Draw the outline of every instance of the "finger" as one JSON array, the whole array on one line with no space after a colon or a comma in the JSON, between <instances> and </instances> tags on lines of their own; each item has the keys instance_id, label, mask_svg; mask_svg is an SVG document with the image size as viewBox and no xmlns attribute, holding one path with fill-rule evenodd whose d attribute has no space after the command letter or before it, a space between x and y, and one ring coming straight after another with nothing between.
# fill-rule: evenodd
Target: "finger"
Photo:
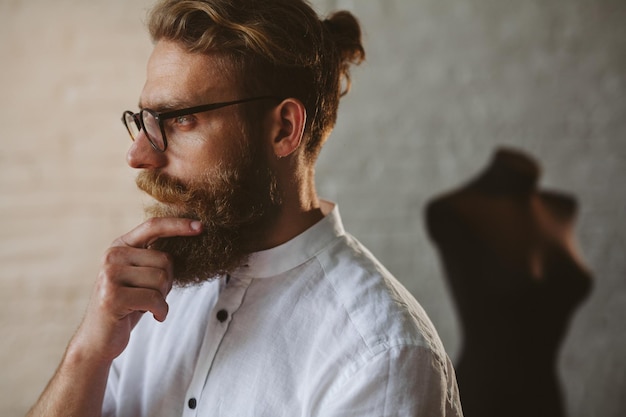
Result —
<instances>
[{"instance_id":1,"label":"finger","mask_svg":"<svg viewBox=\"0 0 626 417\"><path fill-rule=\"evenodd\" d=\"M149 250L125 246L113 246L105 251L102 260L102 265L121 265L144 266L159 268L166 270L171 269L172 260L170 255L164 252L155 250Z\"/></svg>"},{"instance_id":2,"label":"finger","mask_svg":"<svg viewBox=\"0 0 626 417\"><path fill-rule=\"evenodd\" d=\"M117 291L115 299L109 299L109 306L108 310L119 320L123 319L135 312L151 312L155 319L162 322L166 319L169 308L164 296L159 291L151 289L143 288L126 287Z\"/></svg>"},{"instance_id":3,"label":"finger","mask_svg":"<svg viewBox=\"0 0 626 417\"><path fill-rule=\"evenodd\" d=\"M127 265L107 264L102 267L101 274L101 281L107 290L125 287L144 288L159 291L165 298L173 286L173 275L170 268L166 269L153 267L140 267Z\"/></svg>"},{"instance_id":4,"label":"finger","mask_svg":"<svg viewBox=\"0 0 626 417\"><path fill-rule=\"evenodd\" d=\"M126 234L116 240L112 246L128 246L138 248L145 248L158 239L163 237L184 236L193 236L202 233L202 223L196 220L181 218L151 218Z\"/></svg>"},{"instance_id":5,"label":"finger","mask_svg":"<svg viewBox=\"0 0 626 417\"><path fill-rule=\"evenodd\" d=\"M100 273L102 282L108 282L117 285L135 287L144 287L159 290L165 297L172 288L173 278L173 267L171 256L166 253L160 251L134 248L130 247L111 247L105 252Z\"/></svg>"}]
</instances>

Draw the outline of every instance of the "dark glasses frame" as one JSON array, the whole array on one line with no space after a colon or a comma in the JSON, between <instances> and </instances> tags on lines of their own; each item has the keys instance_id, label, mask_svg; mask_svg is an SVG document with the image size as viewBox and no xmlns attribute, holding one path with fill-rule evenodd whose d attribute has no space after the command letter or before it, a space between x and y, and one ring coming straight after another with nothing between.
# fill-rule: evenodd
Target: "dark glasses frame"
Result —
<instances>
[{"instance_id":1,"label":"dark glasses frame","mask_svg":"<svg viewBox=\"0 0 626 417\"><path fill-rule=\"evenodd\" d=\"M134 123L137 130L137 135L143 130L152 147L159 152L164 152L167 148L167 139L164 128L163 121L174 118L184 116L200 113L238 104L267 99L282 100L275 96L258 96L231 101L207 104L195 106L183 109L162 112L158 112L154 110L147 108L142 109L137 113L128 110L123 113L121 119L127 130L132 140L136 141L136 136L133 135L133 131L128 123ZM163 142L162 147L155 143L154 139L150 137L145 128L144 119L144 112L150 114L158 124Z\"/></svg>"}]
</instances>

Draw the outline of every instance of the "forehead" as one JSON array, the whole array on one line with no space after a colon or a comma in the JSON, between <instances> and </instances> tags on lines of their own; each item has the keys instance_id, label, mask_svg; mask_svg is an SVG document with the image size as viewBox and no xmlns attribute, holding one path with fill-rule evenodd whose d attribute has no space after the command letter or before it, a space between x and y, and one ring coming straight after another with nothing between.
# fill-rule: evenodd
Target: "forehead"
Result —
<instances>
[{"instance_id":1,"label":"forehead","mask_svg":"<svg viewBox=\"0 0 626 417\"><path fill-rule=\"evenodd\" d=\"M217 53L191 53L186 51L176 42L162 40L157 42L147 64L146 82L142 91L140 101L140 107L147 107L158 110L205 104L209 102L233 99L235 88L233 78L224 64L224 57Z\"/></svg>"}]
</instances>

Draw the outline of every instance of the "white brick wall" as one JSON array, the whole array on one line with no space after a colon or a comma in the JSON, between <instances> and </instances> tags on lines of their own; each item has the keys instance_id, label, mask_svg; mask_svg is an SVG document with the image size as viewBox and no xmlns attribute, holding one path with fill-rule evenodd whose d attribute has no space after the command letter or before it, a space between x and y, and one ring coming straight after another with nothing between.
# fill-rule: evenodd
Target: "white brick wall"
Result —
<instances>
[{"instance_id":1,"label":"white brick wall","mask_svg":"<svg viewBox=\"0 0 626 417\"><path fill-rule=\"evenodd\" d=\"M368 61L354 72L353 90L341 106L338 127L322 154L318 169L318 185L323 196L339 202L349 230L363 241L415 294L433 318L453 358L459 347L458 327L434 250L424 234L422 210L427 199L460 183L481 169L497 144L513 145L537 156L545 169L544 184L578 195L581 205L578 233L585 256L598 281L592 296L576 315L562 352L561 366L571 417L621 416L626 409L624 397L626 366L623 353L626 342L625 223L626 191L626 50L626 3L621 0L572 0L568 2L470 0L458 3L435 0L315 1L321 12L338 7L351 9L363 22ZM0 378L0 416L22 416L49 379L85 308L101 254L111 240L140 222L142 197L134 190L133 173L123 162L129 141L119 120L122 110L135 108L151 46L142 23L151 1L99 0L0 0L0 220L0 360L4 366Z\"/></svg>"},{"instance_id":2,"label":"white brick wall","mask_svg":"<svg viewBox=\"0 0 626 417\"><path fill-rule=\"evenodd\" d=\"M123 110L135 107L142 84L150 43L140 21L149 2L103 1L0 1L0 44L2 108L0 112L0 314L0 358L3 368L0 378L0 416L22 416L53 373L68 340L81 319L103 251L113 239L141 219L141 199L134 189L132 171L125 166L124 159L129 140L119 119Z\"/></svg>"}]
</instances>

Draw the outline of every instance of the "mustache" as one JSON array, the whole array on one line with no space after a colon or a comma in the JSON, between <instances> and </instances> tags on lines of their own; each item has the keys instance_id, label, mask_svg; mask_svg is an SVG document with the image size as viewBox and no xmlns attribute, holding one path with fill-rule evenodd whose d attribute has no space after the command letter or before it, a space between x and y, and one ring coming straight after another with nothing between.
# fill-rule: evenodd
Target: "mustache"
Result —
<instances>
[{"instance_id":1,"label":"mustache","mask_svg":"<svg viewBox=\"0 0 626 417\"><path fill-rule=\"evenodd\" d=\"M195 199L196 195L192 187L181 180L164 173L156 171L141 171L136 178L136 184L139 189L145 192L159 202L167 204L187 204Z\"/></svg>"}]
</instances>

